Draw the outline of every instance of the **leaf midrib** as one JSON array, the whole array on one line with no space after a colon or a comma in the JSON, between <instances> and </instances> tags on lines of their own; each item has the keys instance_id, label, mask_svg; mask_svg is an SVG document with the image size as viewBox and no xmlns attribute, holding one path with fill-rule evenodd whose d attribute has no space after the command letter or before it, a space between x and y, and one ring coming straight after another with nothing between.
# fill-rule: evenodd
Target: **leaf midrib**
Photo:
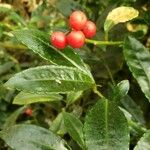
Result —
<instances>
[{"instance_id":1,"label":"leaf midrib","mask_svg":"<svg viewBox=\"0 0 150 150\"><path fill-rule=\"evenodd\" d=\"M41 81L56 81L58 84L59 82L58 83L57 80L61 81L72 82L79 82L83 83L81 82L86 83L93 83L94 85L94 83L89 81L87 82L86 80L80 81L82 80L69 80L55 79L43 79L45 80L41 79L35 79L31 80L27 80L22 82L31 81L32 82L33 81L34 82L39 81L43 82ZM61 84L62 83L60 83L60 84Z\"/></svg>"},{"instance_id":2,"label":"leaf midrib","mask_svg":"<svg viewBox=\"0 0 150 150\"><path fill-rule=\"evenodd\" d=\"M108 129L108 101L109 100L105 99L105 123L106 135L105 134L107 148L109 148L109 142Z\"/></svg>"},{"instance_id":3,"label":"leaf midrib","mask_svg":"<svg viewBox=\"0 0 150 150\"><path fill-rule=\"evenodd\" d=\"M57 69L55 70L62 69L67 69L68 71L72 71L77 72L78 70L78 74L80 73L81 75L85 77L85 76L89 77L85 79L87 80L81 80L83 81L79 80L72 80L66 79L68 80L64 79L59 78L61 79L56 78L58 79L54 78L44 78L44 80L42 79L38 79L28 80L29 81L47 81L52 80L50 81L55 80L57 82L56 80L58 80L72 82L80 82L93 83L94 85L94 82L89 74L86 73L80 70L79 70L76 68L64 66L60 66L50 65L52 66L46 65L48 66L41 66L33 68L31 68L19 73L19 75L24 76L22 77L26 80L28 79L25 79L29 77L26 77L26 73L30 73L31 69L33 71L37 71L39 69L43 69L43 70L45 69L46 71L50 69ZM88 82L86 81L89 80Z\"/></svg>"}]
</instances>

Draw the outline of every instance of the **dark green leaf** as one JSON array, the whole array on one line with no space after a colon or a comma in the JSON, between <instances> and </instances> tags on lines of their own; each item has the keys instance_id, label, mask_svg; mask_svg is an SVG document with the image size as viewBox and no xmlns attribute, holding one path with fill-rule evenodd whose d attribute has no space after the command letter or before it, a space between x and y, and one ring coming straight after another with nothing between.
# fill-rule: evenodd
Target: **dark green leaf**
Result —
<instances>
[{"instance_id":1,"label":"dark green leaf","mask_svg":"<svg viewBox=\"0 0 150 150\"><path fill-rule=\"evenodd\" d=\"M112 101L116 102L126 109L132 116L132 119L137 122L143 125L145 124L144 116L143 115L142 111L139 106L135 103L131 97L127 95L127 93L129 89L129 84L128 80L125 80L121 81L115 88L113 85L112 90L109 96L109 99L114 100Z\"/></svg>"},{"instance_id":2,"label":"dark green leaf","mask_svg":"<svg viewBox=\"0 0 150 150\"><path fill-rule=\"evenodd\" d=\"M143 18L148 25L150 25L150 9L145 12L144 13Z\"/></svg>"},{"instance_id":3,"label":"dark green leaf","mask_svg":"<svg viewBox=\"0 0 150 150\"><path fill-rule=\"evenodd\" d=\"M78 10L82 8L79 3L72 0L59 0L58 2L57 0L56 7L64 16L70 17L69 16L72 12L74 10Z\"/></svg>"},{"instance_id":4,"label":"dark green leaf","mask_svg":"<svg viewBox=\"0 0 150 150\"><path fill-rule=\"evenodd\" d=\"M150 130L148 130L139 141L134 149L135 150L150 150Z\"/></svg>"},{"instance_id":5,"label":"dark green leaf","mask_svg":"<svg viewBox=\"0 0 150 150\"><path fill-rule=\"evenodd\" d=\"M85 149L85 145L83 137L83 126L82 122L73 115L69 113L65 112L63 112L64 122L66 130L69 134L79 145L83 150Z\"/></svg>"},{"instance_id":6,"label":"dark green leaf","mask_svg":"<svg viewBox=\"0 0 150 150\"><path fill-rule=\"evenodd\" d=\"M58 50L50 45L50 36L47 34L38 30L30 30L24 29L26 30L18 30L13 32L14 34L20 42L21 42L36 53L38 54L43 58L49 61L53 64L61 65L66 66L76 67L83 71L87 70L87 72L89 72L86 67L85 65L78 55L74 52L72 48L68 47L66 48L62 51Z\"/></svg>"},{"instance_id":7,"label":"dark green leaf","mask_svg":"<svg viewBox=\"0 0 150 150\"><path fill-rule=\"evenodd\" d=\"M16 89L25 91L30 92L35 92L37 93L42 92L40 93L47 92L61 92L78 91L85 90L93 87L94 85L94 81L84 72L76 68L61 66L56 66L50 65L52 66L42 66L34 68L28 69L17 74L6 82L5 85L6 86L10 88L14 88Z\"/></svg>"},{"instance_id":8,"label":"dark green leaf","mask_svg":"<svg viewBox=\"0 0 150 150\"><path fill-rule=\"evenodd\" d=\"M88 49L82 50L84 51L79 51L80 54L84 61L90 66L92 73L93 71L94 77L100 78L104 78L106 79L110 78L107 67L109 67L110 71L112 75L121 70L123 63L123 56L122 51L120 47L116 47L108 46L106 51L105 52L101 49L99 47L95 47L94 50L97 51L93 53L93 52L88 51ZM116 31L119 32L121 31ZM122 37L117 37L120 38Z\"/></svg>"},{"instance_id":9,"label":"dark green leaf","mask_svg":"<svg viewBox=\"0 0 150 150\"><path fill-rule=\"evenodd\" d=\"M50 130L54 132L55 133L59 134L60 135L64 135L66 132L67 134L66 129L64 123L64 121L62 113L59 113L57 117L56 116L55 120L53 120L52 124L50 126Z\"/></svg>"},{"instance_id":10,"label":"dark green leaf","mask_svg":"<svg viewBox=\"0 0 150 150\"><path fill-rule=\"evenodd\" d=\"M40 127L33 125L16 125L0 132L0 136L12 149L19 150L66 150L68 149L64 146L65 144L63 140L50 131L41 127Z\"/></svg>"},{"instance_id":11,"label":"dark green leaf","mask_svg":"<svg viewBox=\"0 0 150 150\"><path fill-rule=\"evenodd\" d=\"M81 97L83 93L83 91L79 91L77 92L71 92L67 94L67 105L69 105L73 103Z\"/></svg>"},{"instance_id":12,"label":"dark green leaf","mask_svg":"<svg viewBox=\"0 0 150 150\"><path fill-rule=\"evenodd\" d=\"M118 85L114 87L113 85L112 90L112 91L109 97L110 98L115 102L119 103L122 98L128 93L129 89L129 81L128 80L125 80L121 81L121 82L117 84Z\"/></svg>"},{"instance_id":13,"label":"dark green leaf","mask_svg":"<svg viewBox=\"0 0 150 150\"><path fill-rule=\"evenodd\" d=\"M9 70L10 72L10 70L15 64L12 62L10 61L5 63L1 65L0 66L0 75L1 75L8 72Z\"/></svg>"},{"instance_id":14,"label":"dark green leaf","mask_svg":"<svg viewBox=\"0 0 150 150\"><path fill-rule=\"evenodd\" d=\"M139 84L142 90L145 95L149 100L150 102L150 54L148 50L138 41L134 38L132 37L128 37L125 39L124 46L124 55L128 66L133 75Z\"/></svg>"},{"instance_id":15,"label":"dark green leaf","mask_svg":"<svg viewBox=\"0 0 150 150\"><path fill-rule=\"evenodd\" d=\"M145 125L145 121L143 113L141 109L133 100L130 96L127 95L121 99L121 103L126 110L132 115L132 119L142 125Z\"/></svg>"},{"instance_id":16,"label":"dark green leaf","mask_svg":"<svg viewBox=\"0 0 150 150\"><path fill-rule=\"evenodd\" d=\"M113 103L104 98L104 99L99 100L95 106L87 113L84 126L85 139L88 150L101 150L99 149L106 150L127 150L129 147L129 133L127 121L125 117L118 107Z\"/></svg>"},{"instance_id":17,"label":"dark green leaf","mask_svg":"<svg viewBox=\"0 0 150 150\"><path fill-rule=\"evenodd\" d=\"M132 119L132 115L127 111L124 109L120 107L119 106L120 109L124 114L128 122L129 130L130 128L130 133L131 135L135 135L135 134L140 136L144 134L142 133L144 133L148 130L147 129L141 126L138 122L134 122Z\"/></svg>"},{"instance_id":18,"label":"dark green leaf","mask_svg":"<svg viewBox=\"0 0 150 150\"><path fill-rule=\"evenodd\" d=\"M43 94L37 93L32 93L20 92L14 99L13 104L25 105L38 102L54 101L58 101L62 100L62 96L58 94L54 93L41 93Z\"/></svg>"},{"instance_id":19,"label":"dark green leaf","mask_svg":"<svg viewBox=\"0 0 150 150\"><path fill-rule=\"evenodd\" d=\"M3 129L6 129L14 125L15 125L16 121L18 117L26 108L25 106L23 107L22 107L18 109L9 116L6 120L5 124L3 125Z\"/></svg>"}]
</instances>

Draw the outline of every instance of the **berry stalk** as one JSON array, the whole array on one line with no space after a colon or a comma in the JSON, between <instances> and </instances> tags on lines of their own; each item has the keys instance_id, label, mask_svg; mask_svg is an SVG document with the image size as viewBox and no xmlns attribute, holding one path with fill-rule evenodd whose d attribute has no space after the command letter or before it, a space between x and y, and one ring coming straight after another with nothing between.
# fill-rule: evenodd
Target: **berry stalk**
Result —
<instances>
[{"instance_id":1,"label":"berry stalk","mask_svg":"<svg viewBox=\"0 0 150 150\"><path fill-rule=\"evenodd\" d=\"M88 43L96 45L119 45L123 44L123 41L100 41L88 39L85 39L86 43Z\"/></svg>"}]
</instances>

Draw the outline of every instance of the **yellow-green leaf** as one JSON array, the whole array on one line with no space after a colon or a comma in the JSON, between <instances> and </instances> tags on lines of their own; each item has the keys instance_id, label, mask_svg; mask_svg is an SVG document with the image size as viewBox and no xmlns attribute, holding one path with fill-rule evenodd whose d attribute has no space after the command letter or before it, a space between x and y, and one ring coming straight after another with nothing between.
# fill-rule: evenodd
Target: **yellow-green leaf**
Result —
<instances>
[{"instance_id":1,"label":"yellow-green leaf","mask_svg":"<svg viewBox=\"0 0 150 150\"><path fill-rule=\"evenodd\" d=\"M60 101L62 98L62 96L57 93L31 93L23 92L23 91L19 93L14 99L13 104L24 105L25 105L38 102L44 102L48 101L46 102L53 101Z\"/></svg>"},{"instance_id":2,"label":"yellow-green leaf","mask_svg":"<svg viewBox=\"0 0 150 150\"><path fill-rule=\"evenodd\" d=\"M112 10L108 15L104 24L104 28L105 32L107 32L115 25L119 23L123 23L133 19L137 17L139 13L138 10L135 9L131 7L120 6L122 7L118 7Z\"/></svg>"}]
</instances>

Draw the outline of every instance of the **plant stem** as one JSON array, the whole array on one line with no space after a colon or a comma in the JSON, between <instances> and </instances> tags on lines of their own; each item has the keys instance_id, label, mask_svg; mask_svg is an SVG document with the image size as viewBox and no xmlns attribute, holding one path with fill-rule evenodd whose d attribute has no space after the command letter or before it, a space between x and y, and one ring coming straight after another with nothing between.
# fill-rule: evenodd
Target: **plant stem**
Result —
<instances>
[{"instance_id":1,"label":"plant stem","mask_svg":"<svg viewBox=\"0 0 150 150\"><path fill-rule=\"evenodd\" d=\"M124 42L120 41L98 41L94 40L86 39L86 42L89 43L96 45L120 45ZM16 45L10 42L0 42L0 46L3 46L4 48L11 49L20 49L18 50L25 49L23 50L29 49L27 47L19 44Z\"/></svg>"},{"instance_id":2,"label":"plant stem","mask_svg":"<svg viewBox=\"0 0 150 150\"><path fill-rule=\"evenodd\" d=\"M27 47L19 44L16 45L10 42L0 42L0 46L1 46L7 49L13 49L24 50L29 49Z\"/></svg>"},{"instance_id":3,"label":"plant stem","mask_svg":"<svg viewBox=\"0 0 150 150\"><path fill-rule=\"evenodd\" d=\"M100 41L87 39L85 40L88 44L89 43L96 45L120 45L124 42L120 41Z\"/></svg>"},{"instance_id":4,"label":"plant stem","mask_svg":"<svg viewBox=\"0 0 150 150\"><path fill-rule=\"evenodd\" d=\"M105 35L105 41L108 41L108 32L106 32Z\"/></svg>"},{"instance_id":5,"label":"plant stem","mask_svg":"<svg viewBox=\"0 0 150 150\"><path fill-rule=\"evenodd\" d=\"M100 98L104 98L105 97L101 94L102 93L98 91L96 86L95 88L94 86L93 91L93 92L99 96Z\"/></svg>"},{"instance_id":6,"label":"plant stem","mask_svg":"<svg viewBox=\"0 0 150 150\"><path fill-rule=\"evenodd\" d=\"M143 127L131 120L129 121L128 122L128 123L132 128L138 132L138 133L143 134L147 131L147 129Z\"/></svg>"},{"instance_id":7,"label":"plant stem","mask_svg":"<svg viewBox=\"0 0 150 150\"><path fill-rule=\"evenodd\" d=\"M111 81L113 85L116 85L115 81L112 74L110 69L105 60L104 61L104 65L107 71Z\"/></svg>"}]
</instances>

